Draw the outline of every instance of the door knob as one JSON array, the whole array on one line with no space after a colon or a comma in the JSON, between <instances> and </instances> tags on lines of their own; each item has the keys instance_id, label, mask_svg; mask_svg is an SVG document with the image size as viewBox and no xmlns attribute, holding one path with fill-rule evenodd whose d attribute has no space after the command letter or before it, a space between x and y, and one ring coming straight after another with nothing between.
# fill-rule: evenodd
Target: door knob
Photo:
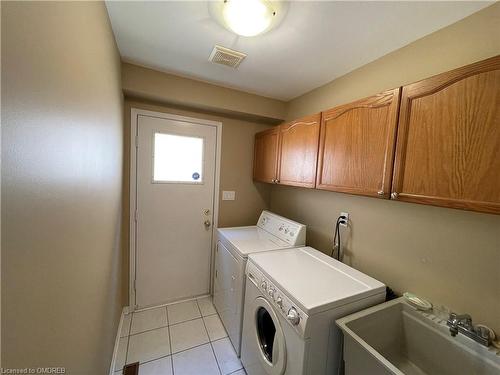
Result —
<instances>
[{"instance_id":1,"label":"door knob","mask_svg":"<svg viewBox=\"0 0 500 375\"><path fill-rule=\"evenodd\" d=\"M210 220L206 220L204 223L205 227L208 229L211 225L211 224Z\"/></svg>"},{"instance_id":2,"label":"door knob","mask_svg":"<svg viewBox=\"0 0 500 375\"><path fill-rule=\"evenodd\" d=\"M210 214L210 210L208 209L204 209L203 211L204 215L208 216Z\"/></svg>"},{"instance_id":3,"label":"door knob","mask_svg":"<svg viewBox=\"0 0 500 375\"><path fill-rule=\"evenodd\" d=\"M392 200L393 199L397 199L399 195L397 192L393 192L391 195Z\"/></svg>"}]
</instances>

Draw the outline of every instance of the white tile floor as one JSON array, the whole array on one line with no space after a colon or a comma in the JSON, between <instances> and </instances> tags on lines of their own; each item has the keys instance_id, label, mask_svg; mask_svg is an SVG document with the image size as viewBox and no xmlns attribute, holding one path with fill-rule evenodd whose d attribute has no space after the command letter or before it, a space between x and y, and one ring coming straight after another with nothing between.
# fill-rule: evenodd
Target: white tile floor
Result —
<instances>
[{"instance_id":1,"label":"white tile floor","mask_svg":"<svg viewBox=\"0 0 500 375\"><path fill-rule=\"evenodd\" d=\"M115 375L121 374L124 365L135 362L140 362L139 375L246 375L235 352L219 317L209 296L179 303L146 310L125 315L121 332L115 367Z\"/></svg>"}]
</instances>

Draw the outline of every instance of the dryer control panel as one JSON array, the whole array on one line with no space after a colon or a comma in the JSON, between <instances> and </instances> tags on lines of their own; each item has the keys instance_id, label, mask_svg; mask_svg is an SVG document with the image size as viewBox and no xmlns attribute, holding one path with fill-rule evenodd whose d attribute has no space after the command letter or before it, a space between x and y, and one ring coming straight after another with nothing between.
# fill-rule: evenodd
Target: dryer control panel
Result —
<instances>
[{"instance_id":1,"label":"dryer control panel","mask_svg":"<svg viewBox=\"0 0 500 375\"><path fill-rule=\"evenodd\" d=\"M253 282L261 292L264 297L268 300L275 309L276 312L283 316L286 321L303 337L306 337L306 325L308 317L293 301L289 298L265 275L250 261L247 264L246 273L251 282Z\"/></svg>"},{"instance_id":2,"label":"dryer control panel","mask_svg":"<svg viewBox=\"0 0 500 375\"><path fill-rule=\"evenodd\" d=\"M305 225L298 223L275 214L264 210L261 214L257 224L257 226L263 229L289 244L293 246L305 246L306 227Z\"/></svg>"}]
</instances>

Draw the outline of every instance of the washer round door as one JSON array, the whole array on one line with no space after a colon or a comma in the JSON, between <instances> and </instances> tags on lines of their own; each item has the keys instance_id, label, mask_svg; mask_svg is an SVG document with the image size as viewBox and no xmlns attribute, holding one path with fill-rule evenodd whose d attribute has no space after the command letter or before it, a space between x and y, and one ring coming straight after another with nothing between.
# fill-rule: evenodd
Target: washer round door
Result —
<instances>
[{"instance_id":1,"label":"washer round door","mask_svg":"<svg viewBox=\"0 0 500 375\"><path fill-rule=\"evenodd\" d=\"M276 314L273 308L267 300L262 297L258 297L254 301L252 310L254 315L255 330L253 339L257 340L257 345L259 349L259 358L261 363L267 374L272 375L282 375L286 367L286 347L284 335L280 325L279 318Z\"/></svg>"}]
</instances>

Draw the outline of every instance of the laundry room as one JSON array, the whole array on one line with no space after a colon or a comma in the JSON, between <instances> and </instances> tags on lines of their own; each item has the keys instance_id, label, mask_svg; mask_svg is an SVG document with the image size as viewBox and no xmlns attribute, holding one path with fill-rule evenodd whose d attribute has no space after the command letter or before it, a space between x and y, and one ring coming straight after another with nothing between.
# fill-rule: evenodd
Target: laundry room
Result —
<instances>
[{"instance_id":1,"label":"laundry room","mask_svg":"<svg viewBox=\"0 0 500 375\"><path fill-rule=\"evenodd\" d=\"M500 3L496 1L331 1L213 0L209 1L1 1L1 91L0 370L1 374L138 375L417 375L500 375Z\"/></svg>"}]
</instances>

